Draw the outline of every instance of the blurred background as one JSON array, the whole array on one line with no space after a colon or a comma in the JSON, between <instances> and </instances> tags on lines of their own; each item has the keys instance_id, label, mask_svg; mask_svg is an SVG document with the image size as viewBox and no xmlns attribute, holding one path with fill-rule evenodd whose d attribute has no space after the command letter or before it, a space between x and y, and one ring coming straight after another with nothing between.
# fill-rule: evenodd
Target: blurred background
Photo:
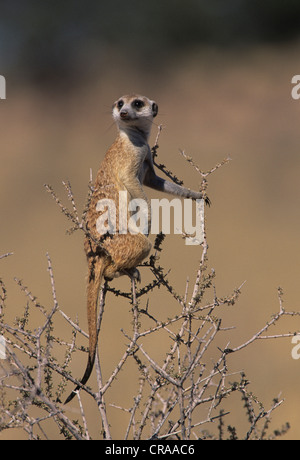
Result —
<instances>
[{"instance_id":1,"label":"blurred background","mask_svg":"<svg viewBox=\"0 0 300 460\"><path fill-rule=\"evenodd\" d=\"M48 250L53 263L58 299L62 309L74 319L77 314L81 324L86 326L85 297L86 262L80 232L68 237L65 232L69 224L44 189L43 184L51 184L59 196L64 196L62 180L70 180L79 209L83 209L91 167L94 175L116 133L110 114L112 102L125 93L138 92L155 100L159 106L159 115L155 121L164 127L160 140L159 160L180 177L188 187L198 189L199 177L179 154L179 149L185 150L203 170L208 170L228 156L233 160L210 177L208 191L213 206L206 211L209 251L209 269L215 268L217 296L229 295L246 280L238 305L222 310L223 325L237 327L223 341L233 347L245 341L263 326L278 309L277 288L282 286L286 310L299 310L300 216L299 154L300 142L299 118L300 102L291 97L292 77L300 73L300 2L295 0L234 0L141 2L136 0L40 2L32 0L2 0L0 7L0 74L6 77L7 99L0 102L0 254L13 251L15 255L0 261L0 275L8 289L7 320L19 315L26 301L12 277L21 278L44 306L51 307L51 289L45 254ZM300 439L300 362L291 358L292 345L290 338L271 341L259 341L230 360L232 370L244 370L251 383L250 389L268 408L279 394L286 400L272 417L272 429L279 428L287 421L292 425L285 439ZM109 374L124 352L124 338L119 329L130 329L129 305L109 296L101 345L105 376ZM170 235L166 240L161 262L166 269L172 268L169 278L180 293L184 293L186 278L194 279L201 252L187 246L178 235ZM131 407L133 394L129 385L117 386L109 396L116 404ZM110 415L115 437L121 437L127 425L128 416L111 407ZM160 289L150 304L155 317L173 307ZM300 330L300 319L283 320L274 333ZM72 371L79 376L82 372L82 360L74 360ZM128 290L128 280L114 281L115 286ZM242 403L234 398L230 402L232 413ZM0 439L20 435L16 432L3 432ZM232 422L243 429L246 416ZM64 335L65 324L60 324L59 335ZM155 125L150 144L155 141ZM158 196L149 191L149 197Z\"/></svg>"}]
</instances>

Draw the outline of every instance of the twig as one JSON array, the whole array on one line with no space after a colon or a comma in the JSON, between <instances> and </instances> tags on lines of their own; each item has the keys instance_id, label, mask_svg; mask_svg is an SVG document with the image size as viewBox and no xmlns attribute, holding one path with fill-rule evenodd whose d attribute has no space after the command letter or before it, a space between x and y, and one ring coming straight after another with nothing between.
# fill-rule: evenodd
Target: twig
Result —
<instances>
[{"instance_id":1,"label":"twig","mask_svg":"<svg viewBox=\"0 0 300 460\"><path fill-rule=\"evenodd\" d=\"M9 256L13 255L15 253L11 252L9 253L5 253L7 254L0 255L0 260Z\"/></svg>"}]
</instances>

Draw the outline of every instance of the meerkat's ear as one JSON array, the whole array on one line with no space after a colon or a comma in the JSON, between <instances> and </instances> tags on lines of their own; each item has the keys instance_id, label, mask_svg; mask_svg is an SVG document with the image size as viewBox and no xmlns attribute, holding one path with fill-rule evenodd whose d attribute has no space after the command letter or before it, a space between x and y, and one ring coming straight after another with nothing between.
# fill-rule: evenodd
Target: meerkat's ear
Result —
<instances>
[{"instance_id":1,"label":"meerkat's ear","mask_svg":"<svg viewBox=\"0 0 300 460\"><path fill-rule=\"evenodd\" d=\"M156 117L158 113L158 105L154 102L153 101L152 106L153 117Z\"/></svg>"}]
</instances>

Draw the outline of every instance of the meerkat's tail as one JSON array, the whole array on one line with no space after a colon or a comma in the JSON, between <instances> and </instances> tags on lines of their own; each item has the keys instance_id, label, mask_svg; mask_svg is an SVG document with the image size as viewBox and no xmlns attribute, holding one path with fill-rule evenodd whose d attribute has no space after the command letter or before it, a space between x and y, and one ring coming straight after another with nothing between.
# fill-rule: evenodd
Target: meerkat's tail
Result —
<instances>
[{"instance_id":1,"label":"meerkat's tail","mask_svg":"<svg viewBox=\"0 0 300 460\"><path fill-rule=\"evenodd\" d=\"M89 351L88 360L85 372L80 382L83 386L87 382L92 372L95 360L97 344L97 307L98 299L104 268L103 263L101 259L96 260L89 261L89 271L87 289L87 314L88 318L89 340ZM69 395L64 404L68 403L73 399L77 392L81 387L79 384Z\"/></svg>"}]
</instances>

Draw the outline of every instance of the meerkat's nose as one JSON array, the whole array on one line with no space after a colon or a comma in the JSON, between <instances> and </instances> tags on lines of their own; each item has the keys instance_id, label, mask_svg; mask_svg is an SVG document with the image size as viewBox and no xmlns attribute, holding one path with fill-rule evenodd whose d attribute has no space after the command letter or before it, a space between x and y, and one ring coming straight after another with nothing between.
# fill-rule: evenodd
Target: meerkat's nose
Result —
<instances>
[{"instance_id":1,"label":"meerkat's nose","mask_svg":"<svg viewBox=\"0 0 300 460\"><path fill-rule=\"evenodd\" d=\"M121 110L120 115L121 118L123 119L127 119L128 117L128 111L126 110Z\"/></svg>"}]
</instances>

